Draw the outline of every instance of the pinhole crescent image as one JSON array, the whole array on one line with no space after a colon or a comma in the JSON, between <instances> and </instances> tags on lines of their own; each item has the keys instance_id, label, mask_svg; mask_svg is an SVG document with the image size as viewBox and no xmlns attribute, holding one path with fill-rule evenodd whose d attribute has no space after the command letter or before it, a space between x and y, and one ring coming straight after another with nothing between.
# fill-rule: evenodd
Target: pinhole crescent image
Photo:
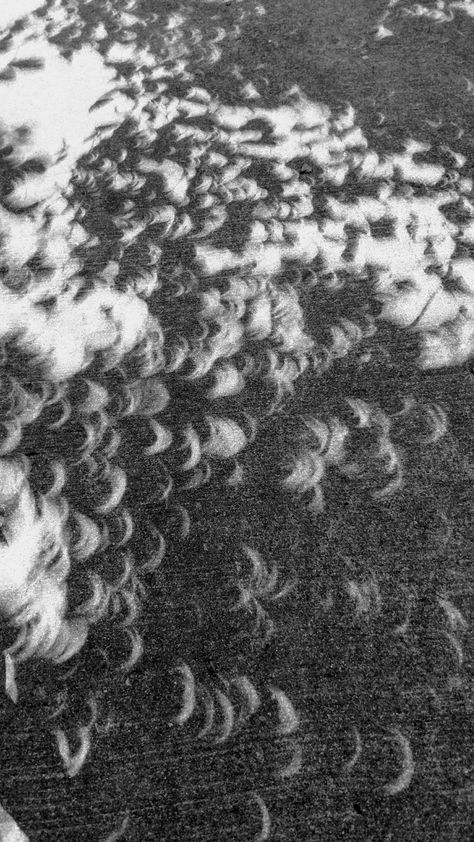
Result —
<instances>
[{"instance_id":1,"label":"pinhole crescent image","mask_svg":"<svg viewBox=\"0 0 474 842\"><path fill-rule=\"evenodd\" d=\"M474 0L27 0L0 0L0 591L1 679L0 842L469 842L474 833L474 438Z\"/></svg>"}]
</instances>

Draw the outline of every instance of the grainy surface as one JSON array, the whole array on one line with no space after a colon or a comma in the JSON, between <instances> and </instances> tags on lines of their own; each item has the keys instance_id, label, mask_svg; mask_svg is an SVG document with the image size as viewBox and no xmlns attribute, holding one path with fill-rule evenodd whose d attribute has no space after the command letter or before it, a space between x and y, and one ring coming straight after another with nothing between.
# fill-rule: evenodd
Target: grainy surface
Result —
<instances>
[{"instance_id":1,"label":"grainy surface","mask_svg":"<svg viewBox=\"0 0 474 842\"><path fill-rule=\"evenodd\" d=\"M51 463L61 463L66 477L57 496L68 501L68 618L90 620L88 640L66 663L55 663L81 633L78 625L62 645L40 642L40 655L17 665L18 704L2 699L0 801L33 842L275 840L286 841L469 842L474 816L473 691L472 455L473 376L469 340L445 339L443 308L421 319L423 284L452 270L450 260L473 258L466 230L472 222L473 53L474 17L458 8L451 21L428 17L457 4L426 4L426 15L403 15L416 4L397 3L383 22L391 35L375 38L388 2L302 2L162 4L136 1L127 11L141 19L138 41L154 51L156 66L172 55L168 95L194 102L189 87L199 84L217 108L169 119L194 127L191 141L164 126L144 138L123 111L122 124L70 168L69 201L87 235L79 247L85 303L101 275L116 292L145 302L164 333L154 350L166 360L150 387L146 367L152 352L120 345L121 360L107 369L101 352L81 339L109 324L95 309L80 328L67 326L81 354L58 348L36 303L25 317L36 355L1 324L4 429L41 390L41 408L6 454L27 456L32 494L54 500ZM258 252L253 269L245 265L251 220L279 221L285 185L272 165L275 148L248 170L262 198L229 199L230 165L253 154L233 130L261 131L255 145L277 145L271 114L294 85L304 94L304 104L326 103L321 122L336 141L347 134L336 122L349 100L368 149L391 161L410 139L433 144L423 163L445 168L434 184L413 182L400 162L385 176L365 176L354 146L340 147L328 163L297 147L287 166L309 186L310 221L338 221L332 200L344 207L344 242L333 268L325 231L318 255L300 234L306 218L293 195L288 200L297 223L274 267ZM448 229L449 211L433 212L421 234L422 290L397 311L406 289L376 301L370 272L348 215L359 197L384 197L386 216L410 235L388 246L390 273L416 237L394 199L411 201L412 213L451 189L455 229ZM103 52L136 25L119 16L127 4L70 0L64 24L34 37L71 55L86 43ZM12 186L29 175L2 169L2 263L23 267L7 225L44 211L11 204ZM185 203L171 197L171 178L198 147L198 129L212 134ZM254 107L241 91L247 81L259 89L261 113L218 136L217 104ZM70 745L85 722L91 749L76 775L58 732L69 735ZM84 535L73 521L77 511L108 537L91 552L73 555ZM126 494L113 507L103 480L113 468L126 476ZM226 225L208 230L209 210L195 201L204 191L226 215ZM180 166L158 178L138 165L144 154L156 162L171 159ZM472 316L472 279L452 292L468 323ZM4 271L5 289L33 299L32 289ZM119 84L134 87L134 70L111 59ZM24 318L2 291L3 324ZM147 274L150 242L161 247L156 279ZM129 559L119 540L129 516L134 527ZM177 48L162 35L175 9L185 18L165 31L177 32ZM302 123L282 121L284 142L294 143ZM85 377L106 394L99 413L88 389ZM117 162L125 160L125 185L113 193ZM330 168L339 154L348 176L339 183ZM166 550L156 570L145 569L165 538ZM222 181L209 157L213 151L225 156ZM189 47L184 73L176 69L181 44ZM191 229L176 235L183 211L189 212ZM224 248L240 257L224 271ZM93 33L102 20L108 35L100 44ZM90 435L89 461L83 459L83 431ZM167 207L167 219L150 216L160 202ZM159 424L153 430L162 451L154 450L148 418ZM12 643L12 628L4 621L4 646ZM214 39L220 55L208 57ZM130 229L122 224L132 206Z\"/></svg>"}]
</instances>

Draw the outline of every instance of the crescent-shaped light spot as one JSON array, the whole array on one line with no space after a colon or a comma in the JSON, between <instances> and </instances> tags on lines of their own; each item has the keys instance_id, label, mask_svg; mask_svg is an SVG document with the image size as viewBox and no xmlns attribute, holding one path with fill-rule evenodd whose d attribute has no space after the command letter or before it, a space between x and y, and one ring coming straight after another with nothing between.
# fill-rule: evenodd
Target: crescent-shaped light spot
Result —
<instances>
[{"instance_id":1,"label":"crescent-shaped light spot","mask_svg":"<svg viewBox=\"0 0 474 842\"><path fill-rule=\"evenodd\" d=\"M227 212L222 208L216 208L209 216L199 231L194 233L191 237L191 239L206 239L221 227L227 219ZM210 272L205 262L206 253L203 259L200 260L202 271L206 274L213 274L212 268ZM197 259L201 258L200 254Z\"/></svg>"},{"instance_id":2,"label":"crescent-shaped light spot","mask_svg":"<svg viewBox=\"0 0 474 842\"><path fill-rule=\"evenodd\" d=\"M135 593L127 591L121 593L121 598L127 607L127 615L120 621L120 625L125 628L133 624L138 616L139 610L139 605Z\"/></svg>"},{"instance_id":3,"label":"crescent-shaped light spot","mask_svg":"<svg viewBox=\"0 0 474 842\"><path fill-rule=\"evenodd\" d=\"M318 419L311 416L306 416L301 419L304 425L312 434L315 437L316 441L311 440L311 446L321 455L325 453L328 447L330 441L331 435L329 426Z\"/></svg>"},{"instance_id":4,"label":"crescent-shaped light spot","mask_svg":"<svg viewBox=\"0 0 474 842\"><path fill-rule=\"evenodd\" d=\"M127 672L133 668L143 654L143 642L141 637L135 629L125 628L125 631L131 643L131 648L129 656L124 663L120 665L120 670Z\"/></svg>"},{"instance_id":5,"label":"crescent-shaped light spot","mask_svg":"<svg viewBox=\"0 0 474 842\"><path fill-rule=\"evenodd\" d=\"M448 598L439 597L438 603L446 615L449 625L454 632L458 630L465 631L468 627L468 623L459 610Z\"/></svg>"},{"instance_id":6,"label":"crescent-shaped light spot","mask_svg":"<svg viewBox=\"0 0 474 842\"><path fill-rule=\"evenodd\" d=\"M106 514L108 513L118 506L125 493L127 485L127 476L124 470L118 466L114 466L111 470L109 479L111 487L110 494L106 501L95 508L95 511L99 514Z\"/></svg>"},{"instance_id":7,"label":"crescent-shaped light spot","mask_svg":"<svg viewBox=\"0 0 474 842\"><path fill-rule=\"evenodd\" d=\"M258 424L257 420L246 411L242 411L242 415L248 428L243 430L246 437L248 443L253 443L257 435Z\"/></svg>"},{"instance_id":8,"label":"crescent-shaped light spot","mask_svg":"<svg viewBox=\"0 0 474 842\"><path fill-rule=\"evenodd\" d=\"M362 751L362 742L360 734L357 728L354 727L353 730L355 742L355 749L353 754L349 761L344 765L345 772L350 772L354 767L358 761L361 755Z\"/></svg>"},{"instance_id":9,"label":"crescent-shaped light spot","mask_svg":"<svg viewBox=\"0 0 474 842\"><path fill-rule=\"evenodd\" d=\"M254 714L260 706L261 702L259 694L254 685L247 676L239 676L231 680L232 685L236 687L239 692L242 696L244 701L244 707L239 717L239 721L241 722Z\"/></svg>"},{"instance_id":10,"label":"crescent-shaped light spot","mask_svg":"<svg viewBox=\"0 0 474 842\"><path fill-rule=\"evenodd\" d=\"M216 739L216 743L222 743L228 739L232 731L234 724L234 711L233 706L230 700L221 690L217 689L216 691L216 697L220 706L223 719L219 736Z\"/></svg>"},{"instance_id":11,"label":"crescent-shaped light spot","mask_svg":"<svg viewBox=\"0 0 474 842\"><path fill-rule=\"evenodd\" d=\"M409 739L402 734L398 729L392 729L392 733L398 745L400 752L402 764L402 768L398 777L384 786L384 792L390 796L395 796L408 788L412 781L415 769L414 760Z\"/></svg>"},{"instance_id":12,"label":"crescent-shaped light spot","mask_svg":"<svg viewBox=\"0 0 474 842\"><path fill-rule=\"evenodd\" d=\"M303 753L301 745L295 745L293 751L293 755L291 761L284 767L279 771L279 777L283 779L289 778L294 776L300 772L302 767L303 759Z\"/></svg>"},{"instance_id":13,"label":"crescent-shaped light spot","mask_svg":"<svg viewBox=\"0 0 474 842\"><path fill-rule=\"evenodd\" d=\"M464 656L461 644L455 635L451 632L445 631L444 636L446 637L455 653L458 663L458 667L462 666L464 660Z\"/></svg>"},{"instance_id":14,"label":"crescent-shaped light spot","mask_svg":"<svg viewBox=\"0 0 474 842\"><path fill-rule=\"evenodd\" d=\"M125 509L120 512L120 525L123 529L123 534L120 539L121 540L115 542L115 546L119 547L123 546L129 542L133 534L134 528L134 523L133 518L128 509Z\"/></svg>"},{"instance_id":15,"label":"crescent-shaped light spot","mask_svg":"<svg viewBox=\"0 0 474 842\"><path fill-rule=\"evenodd\" d=\"M192 490L201 487L207 483L210 479L212 472L210 464L205 460L201 460L201 464L199 468L195 470L189 481L180 487L184 490Z\"/></svg>"},{"instance_id":16,"label":"crescent-shaped light spot","mask_svg":"<svg viewBox=\"0 0 474 842\"><path fill-rule=\"evenodd\" d=\"M297 585L297 580L288 580L277 592L270 595L271 601L275 602L286 597L289 593L295 589Z\"/></svg>"},{"instance_id":17,"label":"crescent-shaped light spot","mask_svg":"<svg viewBox=\"0 0 474 842\"><path fill-rule=\"evenodd\" d=\"M191 525L191 521L190 516L186 508L180 504L176 504L176 508L180 517L180 525L179 534L181 539L184 540L188 537L190 531Z\"/></svg>"},{"instance_id":18,"label":"crescent-shaped light spot","mask_svg":"<svg viewBox=\"0 0 474 842\"><path fill-rule=\"evenodd\" d=\"M214 723L215 711L215 704L213 698L207 690L202 691L205 710L205 720L203 725L197 735L197 739L201 739L208 735L212 728Z\"/></svg>"},{"instance_id":19,"label":"crescent-shaped light spot","mask_svg":"<svg viewBox=\"0 0 474 842\"><path fill-rule=\"evenodd\" d=\"M176 210L171 206L164 206L153 211L153 215L152 224L155 225L159 223L164 226L161 235L164 238L168 237L174 224L176 216Z\"/></svg>"},{"instance_id":20,"label":"crescent-shaped light spot","mask_svg":"<svg viewBox=\"0 0 474 842\"><path fill-rule=\"evenodd\" d=\"M95 522L82 513L75 511L73 515L75 519L80 534L76 543L71 546L71 554L76 558L81 560L90 557L93 553L97 551L100 546L102 537L100 529Z\"/></svg>"},{"instance_id":21,"label":"crescent-shaped light spot","mask_svg":"<svg viewBox=\"0 0 474 842\"><path fill-rule=\"evenodd\" d=\"M261 818L261 831L254 837L254 842L265 842L269 839L271 827L270 813L262 797L255 792L253 796L260 810Z\"/></svg>"},{"instance_id":22,"label":"crescent-shaped light spot","mask_svg":"<svg viewBox=\"0 0 474 842\"><path fill-rule=\"evenodd\" d=\"M52 714L51 714L46 717L47 721L50 721L58 718L64 710L68 702L67 692L61 692L59 699L59 703L58 707L54 710Z\"/></svg>"},{"instance_id":23,"label":"crescent-shaped light spot","mask_svg":"<svg viewBox=\"0 0 474 842\"><path fill-rule=\"evenodd\" d=\"M175 240L181 237L185 236L191 232L193 228L193 223L191 219L187 213L178 221L177 227L171 232L170 237L171 240Z\"/></svg>"},{"instance_id":24,"label":"crescent-shaped light spot","mask_svg":"<svg viewBox=\"0 0 474 842\"><path fill-rule=\"evenodd\" d=\"M271 685L269 689L271 695L278 707L279 725L277 730L280 736L285 736L293 733L299 728L299 718L292 703L284 691Z\"/></svg>"},{"instance_id":25,"label":"crescent-shaped light spot","mask_svg":"<svg viewBox=\"0 0 474 842\"><path fill-rule=\"evenodd\" d=\"M244 473L242 465L235 460L235 466L233 470L229 476L226 481L229 486L233 487L237 487L243 483L244 479Z\"/></svg>"},{"instance_id":26,"label":"crescent-shaped light spot","mask_svg":"<svg viewBox=\"0 0 474 842\"><path fill-rule=\"evenodd\" d=\"M63 729L55 729L54 733L56 737L59 753L63 761L67 773L69 777L73 777L77 775L84 763L90 748L90 729L84 726L77 728L77 733L80 742L80 746L75 754L71 754L69 743Z\"/></svg>"},{"instance_id":27,"label":"crescent-shaped light spot","mask_svg":"<svg viewBox=\"0 0 474 842\"><path fill-rule=\"evenodd\" d=\"M403 417L407 415L415 409L416 405L416 399L412 396L405 396L403 399L403 407L398 412L394 413L393 417L397 418L399 417Z\"/></svg>"},{"instance_id":28,"label":"crescent-shaped light spot","mask_svg":"<svg viewBox=\"0 0 474 842\"><path fill-rule=\"evenodd\" d=\"M268 598L273 599L278 580L278 570L275 562L273 563L272 569L264 568L264 577L261 588L261 592L263 596L267 596Z\"/></svg>"},{"instance_id":29,"label":"crescent-shaped light spot","mask_svg":"<svg viewBox=\"0 0 474 842\"><path fill-rule=\"evenodd\" d=\"M392 443L387 437L383 436L380 443L379 451L377 456L383 460L385 472L390 475L396 472L401 473L400 466L400 460L398 452Z\"/></svg>"},{"instance_id":30,"label":"crescent-shaped light spot","mask_svg":"<svg viewBox=\"0 0 474 842\"><path fill-rule=\"evenodd\" d=\"M154 529L153 532L153 537L158 543L158 549L151 553L149 560L142 565L141 569L147 572L152 572L157 569L162 562L166 552L166 542L163 536L159 531Z\"/></svg>"},{"instance_id":31,"label":"crescent-shaped light spot","mask_svg":"<svg viewBox=\"0 0 474 842\"><path fill-rule=\"evenodd\" d=\"M96 725L98 718L98 707L96 699L91 693L88 698L87 705L89 708L91 716L90 721L88 727L91 728Z\"/></svg>"},{"instance_id":32,"label":"crescent-shaped light spot","mask_svg":"<svg viewBox=\"0 0 474 842\"><path fill-rule=\"evenodd\" d=\"M104 448L104 453L108 459L112 458L116 453L120 445L122 436L119 430L114 429L111 433L110 440Z\"/></svg>"},{"instance_id":33,"label":"crescent-shaped light spot","mask_svg":"<svg viewBox=\"0 0 474 842\"><path fill-rule=\"evenodd\" d=\"M76 609L78 614L83 615L93 622L95 617L101 617L105 613L111 594L111 590L105 586L101 578L97 574L93 573L88 576L90 584L92 588L92 595L86 600Z\"/></svg>"},{"instance_id":34,"label":"crescent-shaped light spot","mask_svg":"<svg viewBox=\"0 0 474 842\"><path fill-rule=\"evenodd\" d=\"M294 461L292 471L283 481L284 486L296 492L302 494L308 491L318 492L319 484L323 477L325 472L325 464L323 458L315 451L307 451L300 454Z\"/></svg>"},{"instance_id":35,"label":"crescent-shaped light spot","mask_svg":"<svg viewBox=\"0 0 474 842\"><path fill-rule=\"evenodd\" d=\"M67 385L64 381L60 383L52 382L47 384L47 389L50 393L49 397L46 398L44 402L45 406L49 405L54 405L65 396L67 389ZM43 385L43 389L45 388Z\"/></svg>"},{"instance_id":36,"label":"crescent-shaped light spot","mask_svg":"<svg viewBox=\"0 0 474 842\"><path fill-rule=\"evenodd\" d=\"M371 418L371 410L369 405L361 399L346 398L346 403L349 405L357 419L359 428L370 426Z\"/></svg>"},{"instance_id":37,"label":"crescent-shaped light spot","mask_svg":"<svg viewBox=\"0 0 474 842\"><path fill-rule=\"evenodd\" d=\"M403 471L400 465L398 463L394 478L380 490L372 492L373 499L384 499L394 494L401 489L404 480Z\"/></svg>"},{"instance_id":38,"label":"crescent-shaped light spot","mask_svg":"<svg viewBox=\"0 0 474 842\"><path fill-rule=\"evenodd\" d=\"M18 701L18 689L15 678L15 662L10 653L5 651L4 655L5 675L5 690L6 694L15 705Z\"/></svg>"},{"instance_id":39,"label":"crescent-shaped light spot","mask_svg":"<svg viewBox=\"0 0 474 842\"><path fill-rule=\"evenodd\" d=\"M379 587L376 580L373 578L360 584L353 580L348 580L346 584L346 590L350 598L354 600L356 604L356 615L359 616L367 614L372 610L376 615L381 611L382 600Z\"/></svg>"},{"instance_id":40,"label":"crescent-shaped light spot","mask_svg":"<svg viewBox=\"0 0 474 842\"><path fill-rule=\"evenodd\" d=\"M214 30L215 34L212 38L213 43L218 43L223 40L227 37L227 32L225 28L217 26Z\"/></svg>"},{"instance_id":41,"label":"crescent-shaped light spot","mask_svg":"<svg viewBox=\"0 0 474 842\"><path fill-rule=\"evenodd\" d=\"M110 833L104 840L104 842L119 842L123 837L128 827L130 819L130 814L127 810L127 812L119 827L115 830Z\"/></svg>"},{"instance_id":42,"label":"crescent-shaped light spot","mask_svg":"<svg viewBox=\"0 0 474 842\"><path fill-rule=\"evenodd\" d=\"M448 421L446 412L438 405L434 404L424 408L429 420L432 430L431 434L424 439L425 442L429 444L435 443L444 436L448 428Z\"/></svg>"},{"instance_id":43,"label":"crescent-shaped light spot","mask_svg":"<svg viewBox=\"0 0 474 842\"><path fill-rule=\"evenodd\" d=\"M173 438L172 433L165 427L153 418L149 418L148 421L155 436L155 440L152 445L144 448L143 452L147 457L161 453L171 445Z\"/></svg>"},{"instance_id":44,"label":"crescent-shaped light spot","mask_svg":"<svg viewBox=\"0 0 474 842\"><path fill-rule=\"evenodd\" d=\"M86 435L86 439L81 448L81 453L89 456L94 450L97 444L101 441L108 426L109 420L106 414L102 409L94 410L99 417L99 422L92 423L90 420L82 422L82 427Z\"/></svg>"},{"instance_id":45,"label":"crescent-shaped light spot","mask_svg":"<svg viewBox=\"0 0 474 842\"><path fill-rule=\"evenodd\" d=\"M130 579L133 571L133 566L131 558L128 554L122 558L124 566L123 571L119 577L111 584L111 588L113 592L120 592Z\"/></svg>"},{"instance_id":46,"label":"crescent-shaped light spot","mask_svg":"<svg viewBox=\"0 0 474 842\"><path fill-rule=\"evenodd\" d=\"M196 467L200 460L201 456L201 447L198 434L192 426L188 425L183 432L183 436L185 440L184 445L179 449L184 450L189 449L190 454L188 458L180 467L180 471L188 471Z\"/></svg>"},{"instance_id":47,"label":"crescent-shaped light spot","mask_svg":"<svg viewBox=\"0 0 474 842\"><path fill-rule=\"evenodd\" d=\"M349 597L356 602L356 614L359 615L366 612L368 609L367 599L365 598L359 585L354 580L350 580L345 583L345 588L347 592Z\"/></svg>"},{"instance_id":48,"label":"crescent-shaped light spot","mask_svg":"<svg viewBox=\"0 0 474 842\"><path fill-rule=\"evenodd\" d=\"M45 497L52 497L60 494L65 484L67 479L65 466L63 462L55 459L50 466L53 474L53 482L51 487L45 493Z\"/></svg>"},{"instance_id":49,"label":"crescent-shaped light spot","mask_svg":"<svg viewBox=\"0 0 474 842\"><path fill-rule=\"evenodd\" d=\"M243 543L242 547L242 551L250 562L252 567L251 580L252 589L259 592L261 589L265 579L266 570L260 553L247 545Z\"/></svg>"},{"instance_id":50,"label":"crescent-shaped light spot","mask_svg":"<svg viewBox=\"0 0 474 842\"><path fill-rule=\"evenodd\" d=\"M196 702L196 685L194 676L189 666L184 663L173 670L179 673L183 681L183 692L181 709L174 719L175 723L181 726L185 724L190 718L195 710Z\"/></svg>"},{"instance_id":51,"label":"crescent-shaped light spot","mask_svg":"<svg viewBox=\"0 0 474 842\"><path fill-rule=\"evenodd\" d=\"M209 176L203 175L200 181L197 182L195 187L193 187L193 192L196 194L202 194L207 195L213 183L213 179Z\"/></svg>"},{"instance_id":52,"label":"crescent-shaped light spot","mask_svg":"<svg viewBox=\"0 0 474 842\"><path fill-rule=\"evenodd\" d=\"M62 412L60 418L56 421L52 422L47 425L49 430L56 430L61 428L69 419L71 415L72 409L70 402L66 399L60 399Z\"/></svg>"},{"instance_id":53,"label":"crescent-shaped light spot","mask_svg":"<svg viewBox=\"0 0 474 842\"><path fill-rule=\"evenodd\" d=\"M184 337L179 337L179 344L175 340L175 343L169 352L169 356L163 371L166 373L173 373L177 371L188 358L190 351L189 344Z\"/></svg>"},{"instance_id":54,"label":"crescent-shaped light spot","mask_svg":"<svg viewBox=\"0 0 474 842\"><path fill-rule=\"evenodd\" d=\"M22 429L20 424L17 420L9 422L3 422L2 425L5 431L5 437L0 446L0 456L3 456L11 452L17 448L21 440L22 434Z\"/></svg>"},{"instance_id":55,"label":"crescent-shaped light spot","mask_svg":"<svg viewBox=\"0 0 474 842\"><path fill-rule=\"evenodd\" d=\"M152 495L153 502L167 502L171 494L173 487L173 478L169 475L165 484L157 484L162 490L158 493Z\"/></svg>"},{"instance_id":56,"label":"crescent-shaped light spot","mask_svg":"<svg viewBox=\"0 0 474 842\"><path fill-rule=\"evenodd\" d=\"M91 380L87 379L85 381L88 390L88 394L84 401L77 405L78 412L89 414L93 412L103 410L106 406L109 400L109 396L105 387Z\"/></svg>"}]
</instances>

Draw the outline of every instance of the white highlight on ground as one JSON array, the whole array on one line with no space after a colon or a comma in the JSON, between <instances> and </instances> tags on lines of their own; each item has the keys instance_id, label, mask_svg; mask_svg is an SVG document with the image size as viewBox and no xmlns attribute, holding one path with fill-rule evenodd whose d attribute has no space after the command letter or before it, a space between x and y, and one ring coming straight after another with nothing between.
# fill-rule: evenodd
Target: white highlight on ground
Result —
<instances>
[{"instance_id":1,"label":"white highlight on ground","mask_svg":"<svg viewBox=\"0 0 474 842\"><path fill-rule=\"evenodd\" d=\"M17 20L31 13L40 7L44 5L44 0L2 0L0 7L0 30L9 26Z\"/></svg>"},{"instance_id":2,"label":"white highlight on ground","mask_svg":"<svg viewBox=\"0 0 474 842\"><path fill-rule=\"evenodd\" d=\"M345 269L361 274L370 266L377 274L376 293L383 305L382 318L425 335L422 363L426 368L463 362L473 349L473 260L452 261L458 229L448 223L439 207L448 200L447 189L436 191L445 171L442 166L415 162L414 155L427 149L413 140L403 152L381 158L369 148L351 107L336 119L324 104L312 102L297 88L290 89L285 102L272 109L259 106L258 92L251 91L245 105L229 107L197 88L185 99L162 97L156 115L147 118L149 131L185 116L207 115L221 132L220 141L239 154L240 170L223 155L215 155L214 162L227 188L228 197L213 207L213 197L203 194L202 206L211 205L208 219L201 232L195 232L192 218L177 216L177 209L186 204L192 173L170 159L154 161L144 156L139 168L144 175L157 172L163 177L166 206L157 207L156 219L169 219L171 237L196 236L196 257L203 274L212 275L225 269L251 271L257 277L276 275L288 259L310 264L316 257L322 259L330 273ZM46 64L39 72L22 71L16 80L2 83L2 117L6 136L21 127L26 112L30 133L25 142L15 145L15 154L24 160L34 157L46 164L45 174L27 176L5 200L15 209L40 201L40 209L27 219L9 218L4 210L0 224L4 233L2 250L6 259L20 262L27 251L31 256L38 248L39 213L45 201L58 203L58 215L68 216L57 195L67 184L76 158L84 151L95 128L133 112L143 120L144 94L137 95L136 102L117 93L100 100L111 86L111 70L93 48L82 49L67 63L50 44L18 39L15 57L41 56ZM357 169L361 180L375 180L380 185L377 199L359 197L354 203L328 201L328 217L322 220L314 217L311 191L289 164L298 156L321 168L329 185L342 186L349 172ZM238 252L207 242L227 219L226 203L240 198L252 199L254 221L246 246ZM275 176L282 184L282 198L275 202L254 180L245 177L245 167L257 160L271 161ZM70 339L69 365L60 366L58 348L54 370L58 378L81 368L87 361L86 345L95 348L96 325L75 355L71 347L79 339L77 330ZM424 185L434 191L428 198L411 195L400 199L385 182L395 175L412 186ZM51 257L64 277L68 263L68 235L66 230L55 235L56 252ZM455 272L459 289L447 292L433 266ZM64 315L54 315L55 328L48 330L49 320L40 319L44 335L63 337ZM392 221L393 234L374 238L369 225L384 219ZM270 128L270 138L264 141L259 130L245 128L250 120L263 120ZM128 244L144 229L133 225L123 235ZM473 189L466 179L465 185L451 191L453 199ZM355 226L358 232L348 250L348 225ZM32 313L26 308L24 316L31 334ZM201 130L186 127L198 144ZM134 56L133 45L123 46L128 58ZM90 106L98 100L102 105L91 113ZM1 58L5 65L11 58L8 53ZM31 103L37 104L36 113L31 113ZM54 252L52 244L41 246ZM77 225L74 237L81 239Z\"/></svg>"},{"instance_id":3,"label":"white highlight on ground","mask_svg":"<svg viewBox=\"0 0 474 842\"><path fill-rule=\"evenodd\" d=\"M28 842L28 838L20 829L12 817L4 808L0 806L0 839L4 842Z\"/></svg>"}]
</instances>

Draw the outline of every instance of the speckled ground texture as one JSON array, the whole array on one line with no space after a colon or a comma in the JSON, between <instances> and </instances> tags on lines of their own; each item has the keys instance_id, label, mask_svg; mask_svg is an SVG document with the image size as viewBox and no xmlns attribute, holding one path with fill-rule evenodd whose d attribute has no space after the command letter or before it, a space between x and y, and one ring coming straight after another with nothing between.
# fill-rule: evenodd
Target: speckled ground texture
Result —
<instances>
[{"instance_id":1,"label":"speckled ground texture","mask_svg":"<svg viewBox=\"0 0 474 842\"><path fill-rule=\"evenodd\" d=\"M14 14L5 0L0 19L0 625L4 655L0 773L0 840L34 842L341 842L468 842L474 833L473 508L474 192L474 2L387 0L110 0L25 0Z\"/></svg>"}]
</instances>

